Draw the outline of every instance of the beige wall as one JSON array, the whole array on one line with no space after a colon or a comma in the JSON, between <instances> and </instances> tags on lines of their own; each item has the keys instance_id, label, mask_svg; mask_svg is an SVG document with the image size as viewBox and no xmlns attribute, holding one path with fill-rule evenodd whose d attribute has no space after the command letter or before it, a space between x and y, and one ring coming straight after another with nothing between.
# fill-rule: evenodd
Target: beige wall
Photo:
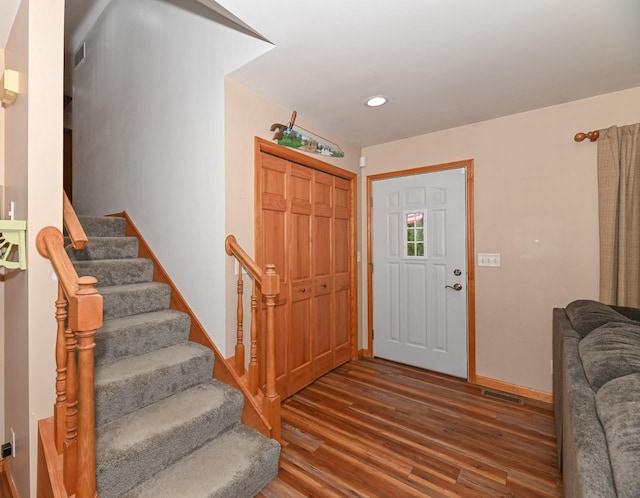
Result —
<instances>
[{"instance_id":1,"label":"beige wall","mask_svg":"<svg viewBox=\"0 0 640 498\"><path fill-rule=\"evenodd\" d=\"M293 112L227 78L225 82L225 189L226 195L225 218L226 233L235 235L240 245L252 256L254 244L254 136L270 140L274 137L269 127L275 122L287 124ZM348 143L312 122L308 122L303 115L298 115L295 123L338 144L345 152L345 158L321 158L343 169L359 173L359 165L360 147ZM236 313L236 281L233 259L229 256L226 260L225 274L227 351L222 353L228 356L232 356L235 343ZM245 277L245 298L250 292L250 281ZM245 311L250 309L250 302L245 300ZM244 329L249 330L247 320Z\"/></svg>"},{"instance_id":2,"label":"beige wall","mask_svg":"<svg viewBox=\"0 0 640 498\"><path fill-rule=\"evenodd\" d=\"M502 253L502 268L476 268L476 307L477 375L551 393L551 309L561 307L578 298L598 299L598 245L596 144L573 142L575 132L604 128L614 124L623 125L640 121L640 88L628 90L403 140L365 148L362 153L369 160L360 181L365 189L367 175L437 164L470 158L475 160L475 252ZM361 223L366 226L365 198L361 205ZM362 294L362 305L366 307L366 295ZM367 247L363 232L362 247Z\"/></svg>"},{"instance_id":3,"label":"beige wall","mask_svg":"<svg viewBox=\"0 0 640 498\"><path fill-rule=\"evenodd\" d=\"M64 0L22 0L10 35L5 54L6 66L20 72L20 93L15 104L5 110L5 175L7 200L16 200L16 219L27 219L27 269L5 282L5 343L6 399L5 424L16 431L16 458L13 469L20 496L34 496L37 462L37 421L52 415L55 390L55 322L53 318L57 287L50 264L36 252L35 239L39 230L48 225L61 227L62 217L61 194L62 186L62 106L56 96L62 97Z\"/></svg>"},{"instance_id":4,"label":"beige wall","mask_svg":"<svg viewBox=\"0 0 640 498\"><path fill-rule=\"evenodd\" d=\"M20 496L29 496L29 413L28 286L27 272L20 272L5 282L5 313L4 317L5 333L5 349L4 364L6 373L5 394L5 440L10 437L10 429L14 429L16 436L16 461L12 463L13 474ZM29 1L23 1L18 10L8 42L5 54L5 64L20 73L20 94L13 105L5 109L5 192L7 205L11 200L16 202L16 219L25 219L27 214L28 102L28 96L21 93L27 88L25 79L28 72L28 27Z\"/></svg>"},{"instance_id":5,"label":"beige wall","mask_svg":"<svg viewBox=\"0 0 640 498\"><path fill-rule=\"evenodd\" d=\"M0 369L0 433L3 437L3 441L6 441L5 437L4 410L5 376L4 347L5 334L4 333L4 319L0 319L0 359L2 359L2 366ZM3 211L4 200L2 191L5 183L4 176L4 172L5 128L4 124L5 120L4 111L4 107L0 106L0 201L3 203L0 206L0 215ZM4 282L0 282L0 316L4 318ZM5 69L4 60L4 50L0 48L0 72Z\"/></svg>"}]
</instances>

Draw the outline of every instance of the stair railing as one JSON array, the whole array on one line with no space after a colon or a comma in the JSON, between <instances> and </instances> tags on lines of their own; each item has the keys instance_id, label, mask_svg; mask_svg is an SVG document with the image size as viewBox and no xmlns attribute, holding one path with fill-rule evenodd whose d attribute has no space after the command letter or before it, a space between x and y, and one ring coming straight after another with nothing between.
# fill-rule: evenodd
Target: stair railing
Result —
<instances>
[{"instance_id":1,"label":"stair railing","mask_svg":"<svg viewBox=\"0 0 640 498\"><path fill-rule=\"evenodd\" d=\"M63 481L68 496L75 494L77 498L96 498L94 367L95 333L103 324L103 298L95 288L97 280L89 276L79 277L65 249L63 235L58 228L48 226L38 232L36 243L39 253L50 260L59 282L55 316L57 321L56 358L56 401L54 407L54 434L57 451L63 455ZM80 249L86 246L87 238L65 193L63 201L64 223L74 248Z\"/></svg>"},{"instance_id":2,"label":"stair railing","mask_svg":"<svg viewBox=\"0 0 640 498\"><path fill-rule=\"evenodd\" d=\"M263 414L272 426L272 437L280 440L280 398L276 389L275 340L275 321L274 317L276 300L280 290L280 276L276 273L274 264L266 264L264 272L237 242L235 236L228 235L225 242L225 248L228 255L235 257L238 262L238 271L237 292L238 296L237 311L237 334L233 364L234 369L247 385L252 395L263 399L262 406ZM250 357L248 369L245 371L245 353L243 323L244 318L243 303L243 267L253 280L251 300ZM257 288L259 288L265 305L266 315L266 344L260 345L258 340L259 318ZM265 391L263 395L260 386L260 356L263 356L265 364ZM264 355L258 353L260 347L264 347Z\"/></svg>"}]
</instances>

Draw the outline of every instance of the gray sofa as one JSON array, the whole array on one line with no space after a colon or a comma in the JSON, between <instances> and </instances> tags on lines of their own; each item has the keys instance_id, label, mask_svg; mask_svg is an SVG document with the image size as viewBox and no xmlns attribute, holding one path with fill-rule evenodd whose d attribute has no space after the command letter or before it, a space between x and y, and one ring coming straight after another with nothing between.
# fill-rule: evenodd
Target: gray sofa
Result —
<instances>
[{"instance_id":1,"label":"gray sofa","mask_svg":"<svg viewBox=\"0 0 640 498\"><path fill-rule=\"evenodd\" d=\"M640 309L609 306L594 301L580 300L571 303L564 309L557 308L553 310L554 405L558 445L559 462L563 475L565 498L582 497L640 497Z\"/></svg>"}]
</instances>

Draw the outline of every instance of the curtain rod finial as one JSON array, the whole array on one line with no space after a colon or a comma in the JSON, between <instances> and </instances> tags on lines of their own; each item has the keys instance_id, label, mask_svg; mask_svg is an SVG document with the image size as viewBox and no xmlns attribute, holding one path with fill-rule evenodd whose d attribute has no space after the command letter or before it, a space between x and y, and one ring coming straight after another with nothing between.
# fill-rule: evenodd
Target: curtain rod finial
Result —
<instances>
[{"instance_id":1,"label":"curtain rod finial","mask_svg":"<svg viewBox=\"0 0 640 498\"><path fill-rule=\"evenodd\" d=\"M586 133L581 132L577 133L574 137L575 142L581 142L588 138L588 139L592 142L596 141L599 137L599 132L598 130L594 130Z\"/></svg>"}]
</instances>

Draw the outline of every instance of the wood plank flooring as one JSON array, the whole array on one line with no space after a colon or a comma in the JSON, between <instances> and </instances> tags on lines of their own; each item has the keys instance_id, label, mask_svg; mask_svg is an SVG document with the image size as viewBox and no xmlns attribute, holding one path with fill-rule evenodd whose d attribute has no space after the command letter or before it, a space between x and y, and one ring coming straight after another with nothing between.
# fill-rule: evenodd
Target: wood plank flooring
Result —
<instances>
[{"instance_id":1,"label":"wood plank flooring","mask_svg":"<svg viewBox=\"0 0 640 498\"><path fill-rule=\"evenodd\" d=\"M257 497L264 498L313 497L492 497L506 496L529 497L562 497L562 482L558 471L552 409L548 404L531 400L519 405L483 396L480 388L454 378L378 359L364 359L348 363L319 379L284 402L282 407L283 443L279 475Z\"/></svg>"}]
</instances>

